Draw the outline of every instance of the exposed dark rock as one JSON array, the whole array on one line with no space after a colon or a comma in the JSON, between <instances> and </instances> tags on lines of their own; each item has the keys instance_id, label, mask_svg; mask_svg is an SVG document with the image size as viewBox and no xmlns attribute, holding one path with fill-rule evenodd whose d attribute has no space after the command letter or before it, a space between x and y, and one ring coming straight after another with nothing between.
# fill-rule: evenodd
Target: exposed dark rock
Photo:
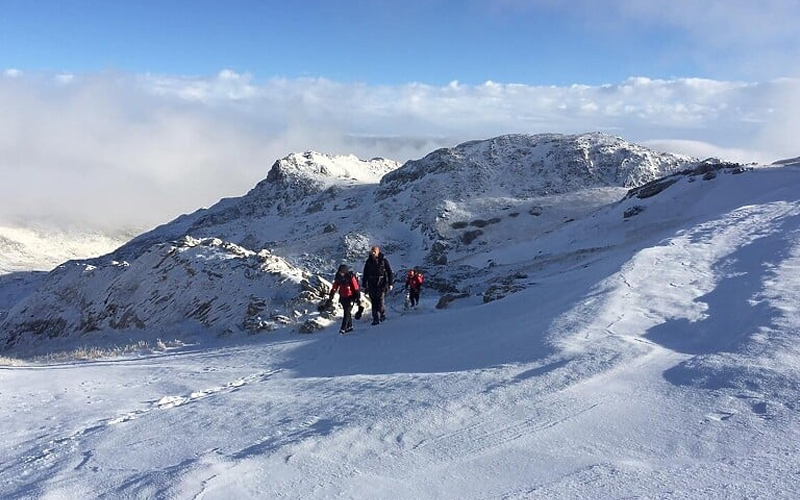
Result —
<instances>
[{"instance_id":1,"label":"exposed dark rock","mask_svg":"<svg viewBox=\"0 0 800 500\"><path fill-rule=\"evenodd\" d=\"M463 299L469 297L469 293L464 292L456 294L447 294L441 297L440 298L436 305L436 309L442 309L446 308L455 300L459 299Z\"/></svg>"},{"instance_id":2,"label":"exposed dark rock","mask_svg":"<svg viewBox=\"0 0 800 500\"><path fill-rule=\"evenodd\" d=\"M488 226L486 225L495 224L501 222L500 218L494 217L496 218L488 219L490 220L477 219L473 221L470 222L470 226L482 228Z\"/></svg>"},{"instance_id":3,"label":"exposed dark rock","mask_svg":"<svg viewBox=\"0 0 800 500\"><path fill-rule=\"evenodd\" d=\"M527 279L527 275L523 273L514 273L514 274L501 278L498 283L490 285L483 294L483 302L486 303L500 299L510 294L524 290L526 286L525 284L517 283L515 281Z\"/></svg>"},{"instance_id":4,"label":"exposed dark rock","mask_svg":"<svg viewBox=\"0 0 800 500\"><path fill-rule=\"evenodd\" d=\"M667 178L655 180L648 183L641 187L630 190L626 196L626 198L633 196L635 196L640 199L645 199L656 195L675 183L679 180L679 177L672 176Z\"/></svg>"},{"instance_id":5,"label":"exposed dark rock","mask_svg":"<svg viewBox=\"0 0 800 500\"><path fill-rule=\"evenodd\" d=\"M483 294L483 302L486 303L501 299L510 294L524 290L525 286L517 284L499 284L495 285L491 285Z\"/></svg>"},{"instance_id":6,"label":"exposed dark rock","mask_svg":"<svg viewBox=\"0 0 800 500\"><path fill-rule=\"evenodd\" d=\"M430 250L428 254L427 260L433 265L446 265L448 261L447 252L448 247L446 243L440 240L433 243Z\"/></svg>"},{"instance_id":7,"label":"exposed dark rock","mask_svg":"<svg viewBox=\"0 0 800 500\"><path fill-rule=\"evenodd\" d=\"M476 239L483 234L483 231L479 229L473 230L464 232L460 238L461 242L468 245L472 243Z\"/></svg>"},{"instance_id":8,"label":"exposed dark rock","mask_svg":"<svg viewBox=\"0 0 800 500\"><path fill-rule=\"evenodd\" d=\"M687 177L690 182L697 176L702 176L702 180L711 180L717 177L718 174L722 172L737 174L747 171L743 165L737 163L725 162L715 159L707 159L677 173L647 183L639 187L629 190L625 198L629 198L635 196L640 199L645 199L657 195L677 182L683 177Z\"/></svg>"},{"instance_id":9,"label":"exposed dark rock","mask_svg":"<svg viewBox=\"0 0 800 500\"><path fill-rule=\"evenodd\" d=\"M635 216L641 213L647 209L643 206L637 205L630 207L624 211L623 218L627 219L628 218Z\"/></svg>"}]
</instances>

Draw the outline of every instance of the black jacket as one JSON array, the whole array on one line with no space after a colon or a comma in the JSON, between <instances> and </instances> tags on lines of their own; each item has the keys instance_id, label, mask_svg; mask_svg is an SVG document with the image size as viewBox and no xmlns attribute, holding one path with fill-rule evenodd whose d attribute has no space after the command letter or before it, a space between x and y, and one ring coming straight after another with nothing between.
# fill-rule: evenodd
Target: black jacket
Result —
<instances>
[{"instance_id":1,"label":"black jacket","mask_svg":"<svg viewBox=\"0 0 800 500\"><path fill-rule=\"evenodd\" d=\"M362 275L362 287L369 290L376 291L382 289L387 289L393 282L393 273L389 262L382 253L379 253L377 258L368 257L365 263Z\"/></svg>"}]
</instances>

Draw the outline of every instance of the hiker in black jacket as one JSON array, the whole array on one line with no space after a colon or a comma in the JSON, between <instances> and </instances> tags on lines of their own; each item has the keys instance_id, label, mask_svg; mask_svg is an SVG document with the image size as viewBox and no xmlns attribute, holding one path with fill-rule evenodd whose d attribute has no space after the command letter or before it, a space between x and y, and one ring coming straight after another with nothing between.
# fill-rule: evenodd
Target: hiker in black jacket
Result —
<instances>
[{"instance_id":1,"label":"hiker in black jacket","mask_svg":"<svg viewBox=\"0 0 800 500\"><path fill-rule=\"evenodd\" d=\"M367 290L372 306L372 314L373 320L372 325L376 325L386 319L384 300L385 294L393 288L393 273L389 262L381 252L379 246L373 246L365 263L362 278L362 288Z\"/></svg>"}]
</instances>

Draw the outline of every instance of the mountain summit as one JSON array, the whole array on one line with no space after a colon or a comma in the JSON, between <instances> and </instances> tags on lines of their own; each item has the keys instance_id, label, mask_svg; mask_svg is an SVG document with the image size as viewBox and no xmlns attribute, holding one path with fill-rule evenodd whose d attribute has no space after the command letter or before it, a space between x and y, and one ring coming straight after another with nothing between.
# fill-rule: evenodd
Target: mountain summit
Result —
<instances>
[{"instance_id":1,"label":"mountain summit","mask_svg":"<svg viewBox=\"0 0 800 500\"><path fill-rule=\"evenodd\" d=\"M482 196L524 198L564 193L594 187L634 187L679 170L692 160L688 157L656 152L609 135L598 133L568 136L553 134L527 135L506 135L487 140L467 142L452 148L439 149L418 160L408 162L401 168L389 173L382 178L376 198L381 199L422 183L433 187L432 191L447 191L453 199Z\"/></svg>"}]
</instances>

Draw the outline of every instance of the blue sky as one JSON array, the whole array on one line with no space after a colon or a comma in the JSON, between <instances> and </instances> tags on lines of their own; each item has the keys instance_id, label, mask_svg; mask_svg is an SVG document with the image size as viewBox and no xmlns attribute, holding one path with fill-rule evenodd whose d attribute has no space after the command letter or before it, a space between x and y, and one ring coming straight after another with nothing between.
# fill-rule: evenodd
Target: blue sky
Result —
<instances>
[{"instance_id":1,"label":"blue sky","mask_svg":"<svg viewBox=\"0 0 800 500\"><path fill-rule=\"evenodd\" d=\"M475 85L488 81L544 85L615 83L633 75L654 78L692 77L748 80L784 76L766 59L758 69L740 61L741 42L747 41L750 51L785 43L783 34L774 41L764 34L751 41L749 33L730 26L738 34L725 41L717 31L729 29L712 22L762 22L745 9L737 20L736 0L720 15L692 4L714 5L720 2L675 2L688 14L684 17L646 0L639 5L656 5L645 9L629 1L548 1L406 0L276 1L166 0L113 1L103 0L5 0L0 17L0 67L45 71L90 72L106 70L202 76L229 69L261 79L273 77L322 77L340 81L379 84L425 83L439 86L454 80ZM756 12L780 11L782 2L767 2Z\"/></svg>"},{"instance_id":2,"label":"blue sky","mask_svg":"<svg viewBox=\"0 0 800 500\"><path fill-rule=\"evenodd\" d=\"M300 150L404 160L419 158L437 148L509 133L564 133L605 132L662 151L760 164L800 155L800 42L795 24L800 15L799 0L335 0L251 1L233 0L0 0L0 199L0 221L44 218L110 225L155 225L223 198L242 194L265 177L273 161Z\"/></svg>"}]
</instances>

